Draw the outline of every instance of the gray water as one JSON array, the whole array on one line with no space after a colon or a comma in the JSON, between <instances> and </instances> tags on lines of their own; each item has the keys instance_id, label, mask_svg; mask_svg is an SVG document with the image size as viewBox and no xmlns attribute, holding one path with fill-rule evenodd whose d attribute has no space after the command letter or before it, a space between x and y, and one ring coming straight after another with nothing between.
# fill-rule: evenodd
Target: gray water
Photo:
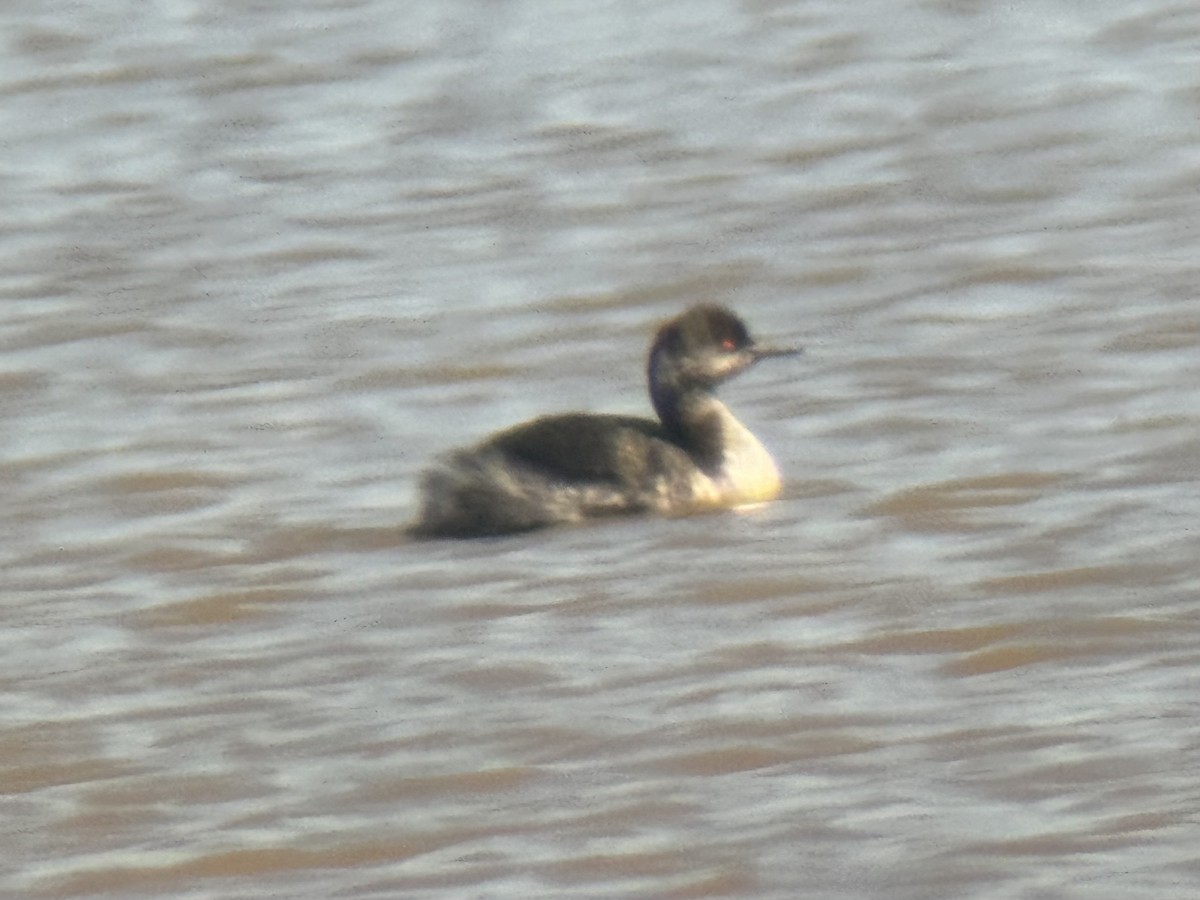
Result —
<instances>
[{"instance_id":1,"label":"gray water","mask_svg":"<svg viewBox=\"0 0 1200 900\"><path fill-rule=\"evenodd\" d=\"M1200 11L1176 3L486 2L245 3L8 4L0 69L0 485L0 797L0 887L9 897L365 898L1193 898L1200 887L1199 443ZM493 541L407 543L418 473L433 455L531 415L570 408L646 414L641 358L656 323L698 300L730 304L762 338L804 344L806 357L763 365L723 396L774 452L788 482L783 499L758 509L679 520L632 520Z\"/></svg>"}]
</instances>

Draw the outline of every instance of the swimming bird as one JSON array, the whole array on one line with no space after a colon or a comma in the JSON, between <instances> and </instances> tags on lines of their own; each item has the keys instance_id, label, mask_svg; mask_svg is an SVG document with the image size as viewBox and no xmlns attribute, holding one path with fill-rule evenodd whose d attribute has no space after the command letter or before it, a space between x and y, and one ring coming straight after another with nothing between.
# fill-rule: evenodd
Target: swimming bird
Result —
<instances>
[{"instance_id":1,"label":"swimming bird","mask_svg":"<svg viewBox=\"0 0 1200 900\"><path fill-rule=\"evenodd\" d=\"M543 416L491 436L478 445L448 454L422 476L420 510L411 530L415 536L474 537L505 534L614 515L649 513L676 516L767 501L778 496L782 485L776 463L758 440L715 395L717 386L763 359L800 354L801 349L756 344L741 319L724 307L706 304L694 306L660 326L650 347L647 369L650 397L659 421L623 415L568 413Z\"/></svg>"}]
</instances>

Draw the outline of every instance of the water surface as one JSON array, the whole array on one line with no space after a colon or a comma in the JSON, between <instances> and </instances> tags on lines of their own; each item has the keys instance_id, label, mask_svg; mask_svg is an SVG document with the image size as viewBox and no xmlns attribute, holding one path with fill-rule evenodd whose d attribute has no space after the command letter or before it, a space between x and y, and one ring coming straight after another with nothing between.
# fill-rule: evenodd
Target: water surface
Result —
<instances>
[{"instance_id":1,"label":"water surface","mask_svg":"<svg viewBox=\"0 0 1200 900\"><path fill-rule=\"evenodd\" d=\"M5 810L0 884L13 897L312 897L1189 898L1196 895L1200 756L1197 382L1200 370L1195 223L1200 220L1200 15L1178 3L773 3L373 3L13 6L0 80L5 127L0 301L1 484L0 785ZM724 396L775 452L789 483L781 501L743 513L621 522L493 541L407 543L418 471L434 454L536 413L579 408L646 413L641 359L654 324L698 299L731 304L761 337L804 344L807 356L760 367Z\"/></svg>"}]
</instances>

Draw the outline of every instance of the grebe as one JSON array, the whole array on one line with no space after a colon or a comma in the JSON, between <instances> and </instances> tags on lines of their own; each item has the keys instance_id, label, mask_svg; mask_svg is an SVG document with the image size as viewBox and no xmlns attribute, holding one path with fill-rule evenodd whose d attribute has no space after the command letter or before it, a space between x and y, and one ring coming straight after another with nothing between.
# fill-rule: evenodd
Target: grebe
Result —
<instances>
[{"instance_id":1,"label":"grebe","mask_svg":"<svg viewBox=\"0 0 1200 900\"><path fill-rule=\"evenodd\" d=\"M716 386L764 358L799 354L801 349L756 345L739 317L719 306L697 305L661 326L650 348L648 366L649 393L660 422L635 417L573 413L544 416L496 434L475 447L454 452L423 475L421 510L411 532L419 536L468 537L504 534L610 515L650 512L675 516L775 499L780 491L780 475L769 453L715 396Z\"/></svg>"}]
</instances>

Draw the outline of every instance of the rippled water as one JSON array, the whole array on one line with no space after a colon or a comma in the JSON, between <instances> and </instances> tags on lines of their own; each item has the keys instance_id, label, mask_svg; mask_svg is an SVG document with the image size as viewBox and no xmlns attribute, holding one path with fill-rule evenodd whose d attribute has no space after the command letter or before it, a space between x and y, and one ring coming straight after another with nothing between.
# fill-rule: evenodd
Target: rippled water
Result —
<instances>
[{"instance_id":1,"label":"rippled water","mask_svg":"<svg viewBox=\"0 0 1200 900\"><path fill-rule=\"evenodd\" d=\"M7 513L0 520L0 785L4 816L0 885L9 896L335 897L1192 898L1200 886L1200 578L1196 223L1200 215L1200 15L1183 3L949 3L334 3L286 7L252 3L64 6L24 3L9 8L0 83L4 124L0 269L0 475ZM417 474L431 455L538 412L578 408L645 413L641 355L655 323L699 298L732 304L760 336L805 344L807 356L765 366L730 386L725 398L775 451L789 483L783 500L742 514L621 522L486 542L405 542Z\"/></svg>"}]
</instances>

